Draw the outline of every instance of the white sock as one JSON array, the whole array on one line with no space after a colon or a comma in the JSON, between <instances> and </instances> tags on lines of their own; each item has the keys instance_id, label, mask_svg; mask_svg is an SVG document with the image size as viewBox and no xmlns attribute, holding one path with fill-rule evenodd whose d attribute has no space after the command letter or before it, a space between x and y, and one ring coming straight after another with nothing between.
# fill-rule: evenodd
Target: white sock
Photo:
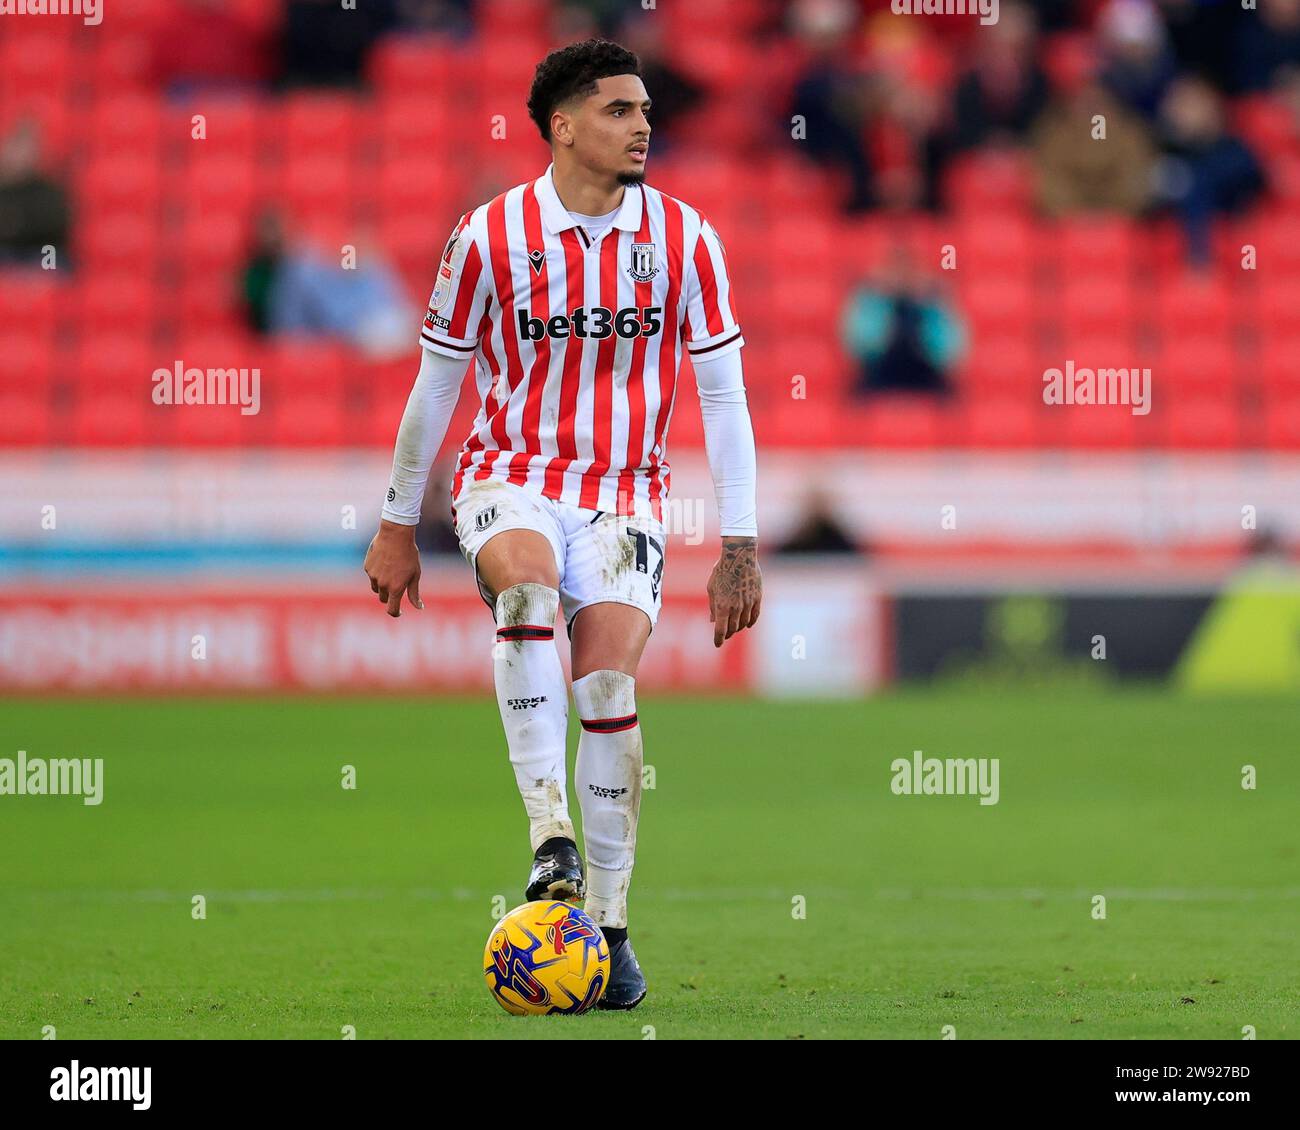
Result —
<instances>
[{"instance_id":1,"label":"white sock","mask_svg":"<svg viewBox=\"0 0 1300 1130\"><path fill-rule=\"evenodd\" d=\"M627 894L633 868L642 783L643 742L636 714L634 677L615 670L597 670L575 681L572 690L582 729L578 747L575 780L580 795L587 868L587 895L584 908L599 926L627 927Z\"/></svg>"},{"instance_id":2,"label":"white sock","mask_svg":"<svg viewBox=\"0 0 1300 1130\"><path fill-rule=\"evenodd\" d=\"M554 626L559 599L558 591L542 584L524 583L504 590L496 599L497 642L493 650L495 686L512 765L530 824L530 840L533 851L548 838L560 835L574 840L574 829L568 813L566 791L567 693L563 672L554 641Z\"/></svg>"}]
</instances>

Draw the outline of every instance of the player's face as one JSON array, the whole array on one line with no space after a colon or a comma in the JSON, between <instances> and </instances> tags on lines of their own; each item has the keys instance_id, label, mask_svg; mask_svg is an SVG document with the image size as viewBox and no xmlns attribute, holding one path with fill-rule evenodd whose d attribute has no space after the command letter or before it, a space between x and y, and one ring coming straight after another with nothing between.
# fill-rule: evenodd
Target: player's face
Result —
<instances>
[{"instance_id":1,"label":"player's face","mask_svg":"<svg viewBox=\"0 0 1300 1130\"><path fill-rule=\"evenodd\" d=\"M612 176L623 184L636 183L644 179L651 128L648 119L650 100L641 79L633 74L599 79L597 92L584 100L575 116L573 134L576 156L590 169Z\"/></svg>"}]
</instances>

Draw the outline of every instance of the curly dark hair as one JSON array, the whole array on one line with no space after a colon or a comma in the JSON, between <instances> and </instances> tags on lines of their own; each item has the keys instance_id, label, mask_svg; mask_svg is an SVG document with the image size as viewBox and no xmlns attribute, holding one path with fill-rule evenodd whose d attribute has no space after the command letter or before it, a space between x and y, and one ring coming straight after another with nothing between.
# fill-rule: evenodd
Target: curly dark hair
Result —
<instances>
[{"instance_id":1,"label":"curly dark hair","mask_svg":"<svg viewBox=\"0 0 1300 1130\"><path fill-rule=\"evenodd\" d=\"M597 79L626 74L640 75L640 61L634 53L609 40L593 38L551 52L537 66L527 103L529 114L547 144L551 141L550 118L556 107L577 95L588 96L596 91Z\"/></svg>"}]
</instances>

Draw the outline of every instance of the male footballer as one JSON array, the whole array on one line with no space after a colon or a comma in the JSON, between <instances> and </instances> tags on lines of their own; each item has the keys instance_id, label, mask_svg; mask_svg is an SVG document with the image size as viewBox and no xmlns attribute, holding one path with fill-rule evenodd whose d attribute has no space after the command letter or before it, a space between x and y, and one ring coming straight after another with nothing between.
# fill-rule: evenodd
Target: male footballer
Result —
<instances>
[{"instance_id":1,"label":"male footballer","mask_svg":"<svg viewBox=\"0 0 1300 1130\"><path fill-rule=\"evenodd\" d=\"M723 245L701 212L645 183L651 107L635 55L609 41L592 39L551 53L537 67L527 107L553 157L546 172L461 216L443 253L421 334L422 363L401 422L386 505L363 567L390 616L400 616L403 593L418 610L420 565L413 535L429 473L453 412L467 365L472 360L481 408L457 459L452 486L452 515L460 545L496 621L494 681L510 757L529 822L533 861L525 898L579 900L604 933L611 950L610 978L599 1007L630 1010L646 996L646 982L628 937L627 897L633 867L642 782L643 744L636 703L637 666L660 609L666 539L662 513L670 479L664 444L683 350L692 357L720 520L721 551L707 585L715 646L756 622L763 588L757 558L754 442L741 367L742 338ZM586 869L577 849L567 801L566 752L568 693L553 635L557 611L563 612L571 642L572 694L581 724L575 774L584 831Z\"/></svg>"}]
</instances>

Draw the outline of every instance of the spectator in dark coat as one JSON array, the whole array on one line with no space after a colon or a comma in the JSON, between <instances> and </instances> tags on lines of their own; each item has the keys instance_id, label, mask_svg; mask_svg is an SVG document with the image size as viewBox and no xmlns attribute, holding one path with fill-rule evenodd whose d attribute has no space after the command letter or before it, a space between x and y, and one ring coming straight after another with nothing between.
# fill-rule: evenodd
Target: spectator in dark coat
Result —
<instances>
[{"instance_id":1,"label":"spectator in dark coat","mask_svg":"<svg viewBox=\"0 0 1300 1130\"><path fill-rule=\"evenodd\" d=\"M34 121L26 120L19 123L0 146L0 259L38 267L44 247L51 246L61 252L66 245L69 223L68 195L60 184L40 168L40 144L38 127Z\"/></svg>"}]
</instances>

